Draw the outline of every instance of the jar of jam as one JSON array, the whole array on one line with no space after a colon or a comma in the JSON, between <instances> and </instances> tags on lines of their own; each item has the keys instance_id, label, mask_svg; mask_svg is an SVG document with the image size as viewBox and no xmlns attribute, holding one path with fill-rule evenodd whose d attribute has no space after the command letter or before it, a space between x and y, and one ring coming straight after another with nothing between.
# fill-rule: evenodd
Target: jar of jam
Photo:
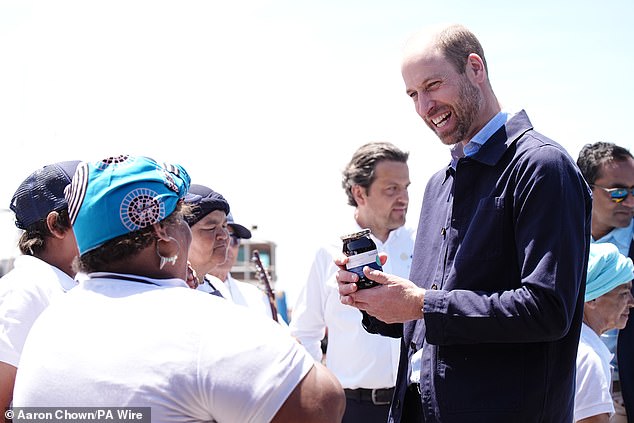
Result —
<instances>
[{"instance_id":1,"label":"jar of jam","mask_svg":"<svg viewBox=\"0 0 634 423\"><path fill-rule=\"evenodd\" d=\"M371 238L369 228L355 233L342 236L343 246L343 253L350 259L346 265L346 269L351 272L356 273L360 278L356 283L359 289L364 289L379 285L379 284L367 278L363 272L363 267L368 266L377 270L382 270L376 245Z\"/></svg>"}]
</instances>

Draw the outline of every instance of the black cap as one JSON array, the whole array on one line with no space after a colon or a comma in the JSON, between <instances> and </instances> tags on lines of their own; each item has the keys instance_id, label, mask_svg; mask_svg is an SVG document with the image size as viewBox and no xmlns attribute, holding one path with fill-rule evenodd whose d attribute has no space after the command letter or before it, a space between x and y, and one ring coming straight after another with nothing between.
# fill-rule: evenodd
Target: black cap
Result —
<instances>
[{"instance_id":1,"label":"black cap","mask_svg":"<svg viewBox=\"0 0 634 423\"><path fill-rule=\"evenodd\" d=\"M35 171L25 179L15 192L10 203L10 208L15 214L15 225L21 229L26 229L33 224L46 218L50 212L69 207L63 191L70 183L80 161L66 161L47 165Z\"/></svg>"},{"instance_id":2,"label":"black cap","mask_svg":"<svg viewBox=\"0 0 634 423\"><path fill-rule=\"evenodd\" d=\"M235 223L233 217L231 213L229 213L227 217L227 222L229 227L230 225L234 230L235 235L243 239L249 239L253 236L252 235L251 231L245 227L239 224Z\"/></svg>"},{"instance_id":3,"label":"black cap","mask_svg":"<svg viewBox=\"0 0 634 423\"><path fill-rule=\"evenodd\" d=\"M220 210L228 215L230 211L229 205L225 198L220 194L205 186L197 184L191 184L188 193L184 199L186 203L192 205L192 213L184 218L191 227L208 214L216 210Z\"/></svg>"}]
</instances>

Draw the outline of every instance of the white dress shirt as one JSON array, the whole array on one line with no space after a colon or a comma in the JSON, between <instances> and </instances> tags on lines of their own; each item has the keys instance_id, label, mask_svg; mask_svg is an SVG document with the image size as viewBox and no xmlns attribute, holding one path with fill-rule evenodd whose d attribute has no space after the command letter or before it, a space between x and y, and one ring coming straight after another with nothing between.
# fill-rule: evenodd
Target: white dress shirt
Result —
<instances>
[{"instance_id":1,"label":"white dress shirt","mask_svg":"<svg viewBox=\"0 0 634 423\"><path fill-rule=\"evenodd\" d=\"M331 244L319 249L316 254L307 280L300 293L293 310L290 324L291 334L299 340L316 360L322 360L321 341L328 329L328 341L325 364L338 378L344 388L354 389L359 388L371 389L393 387L395 383L399 358L400 340L367 333L361 325L362 314L358 309L341 304L335 275L338 269L332 260L342 255L342 241L338 236ZM387 262L383 268L385 272L408 278L410 269L415 233L411 228L402 227L391 232L385 244L372 236L379 252L385 252L388 256ZM348 230L348 234L363 229L356 225Z\"/></svg>"}]
</instances>

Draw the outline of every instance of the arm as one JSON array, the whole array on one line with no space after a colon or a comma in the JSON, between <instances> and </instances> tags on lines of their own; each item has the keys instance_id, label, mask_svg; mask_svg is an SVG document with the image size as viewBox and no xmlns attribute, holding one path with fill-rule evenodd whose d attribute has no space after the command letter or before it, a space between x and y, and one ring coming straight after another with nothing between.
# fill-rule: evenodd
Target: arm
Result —
<instances>
[{"instance_id":1,"label":"arm","mask_svg":"<svg viewBox=\"0 0 634 423\"><path fill-rule=\"evenodd\" d=\"M4 362L0 361L0 409L4 410L10 406L12 399L13 393L13 389L15 381L17 368L11 365Z\"/></svg>"},{"instance_id":2,"label":"arm","mask_svg":"<svg viewBox=\"0 0 634 423\"><path fill-rule=\"evenodd\" d=\"M545 146L535 150L511 166L510 177L497 182L490 196L468 206L462 214L459 209L453 219L469 219L464 212L470 212L473 217L469 224L461 227L464 233L458 250L452 260L444 290L427 290L424 310L428 343L441 345L493 342L540 342L560 339L567 334L574 316L582 303L589 241L590 197L585 183L571 160L553 147Z\"/></svg>"},{"instance_id":3,"label":"arm","mask_svg":"<svg viewBox=\"0 0 634 423\"><path fill-rule=\"evenodd\" d=\"M273 419L271 423L293 423L297 422L308 423L340 422L343 416L346 402L342 387L339 382L329 370L319 363L315 363L315 365L308 373L287 399Z\"/></svg>"},{"instance_id":4,"label":"arm","mask_svg":"<svg viewBox=\"0 0 634 423\"><path fill-rule=\"evenodd\" d=\"M609 423L609 414L605 413L578 420L576 423Z\"/></svg>"},{"instance_id":5,"label":"arm","mask_svg":"<svg viewBox=\"0 0 634 423\"><path fill-rule=\"evenodd\" d=\"M316 254L307 279L293 308L292 318L289 325L291 334L301 343L316 361L321 362L322 358L321 341L325 337L326 325L324 311L327 298L327 280L333 276L337 269L333 264L331 255L324 249L320 249Z\"/></svg>"},{"instance_id":6,"label":"arm","mask_svg":"<svg viewBox=\"0 0 634 423\"><path fill-rule=\"evenodd\" d=\"M419 287L430 286L434 275L427 273L429 265L422 274L413 267L410 281L377 271L366 272L367 276L384 286L357 292L352 274L343 270L338 273L339 289L342 303L355 306L386 322L401 322L421 318L423 307L428 342L439 345L493 342L536 342L560 338L568 332L575 311L582 301L580 290L585 280L589 234L589 209L590 199L585 183L571 160L553 148L545 147L534 153L532 158L517 165L510 182L491 186L489 198L477 198L465 208L456 207L454 217L461 224L460 243L447 246L437 241L436 232L416 244L422 249L437 249L448 256L444 286L425 290ZM446 205L446 192L432 192L426 211L434 215ZM463 189L473 189L465 179L474 179L467 172L457 184ZM547 204L565 204L565 207L548 207ZM341 267L346 261L341 260L336 263Z\"/></svg>"}]
</instances>

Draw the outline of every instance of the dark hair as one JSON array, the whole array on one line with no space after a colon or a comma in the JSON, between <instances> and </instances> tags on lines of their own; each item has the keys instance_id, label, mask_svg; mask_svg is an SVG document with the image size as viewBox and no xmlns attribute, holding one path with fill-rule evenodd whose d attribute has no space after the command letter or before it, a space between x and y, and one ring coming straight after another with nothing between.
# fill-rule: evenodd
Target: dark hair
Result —
<instances>
[{"instance_id":1,"label":"dark hair","mask_svg":"<svg viewBox=\"0 0 634 423\"><path fill-rule=\"evenodd\" d=\"M97 248L91 250L76 258L73 264L74 270L81 272L88 273L108 270L111 264L125 260L136 255L156 241L158 238L152 224L136 231L125 234L110 240ZM174 224L181 218L190 213L190 207L179 200L174 211L159 223L162 224Z\"/></svg>"},{"instance_id":2,"label":"dark hair","mask_svg":"<svg viewBox=\"0 0 634 423\"><path fill-rule=\"evenodd\" d=\"M463 74L465 73L468 57L471 53L475 53L482 59L485 69L488 75L488 69L482 46L476 36L470 31L462 25L453 25L444 29L437 34L436 45L450 63L452 63L458 73Z\"/></svg>"},{"instance_id":3,"label":"dark hair","mask_svg":"<svg viewBox=\"0 0 634 423\"><path fill-rule=\"evenodd\" d=\"M613 143L605 142L595 142L597 143L584 145L577 160L577 165L589 185L594 184L596 180L600 178L600 172L603 164L634 159L632 155L628 150Z\"/></svg>"},{"instance_id":4,"label":"dark hair","mask_svg":"<svg viewBox=\"0 0 634 423\"><path fill-rule=\"evenodd\" d=\"M375 169L378 163L382 161L393 161L407 163L410 154L401 150L392 144L387 142L372 142L364 145L357 149L349 163L343 171L342 186L348 198L348 204L356 207L357 204L352 193L352 187L358 185L362 187L367 191L375 179Z\"/></svg>"},{"instance_id":5,"label":"dark hair","mask_svg":"<svg viewBox=\"0 0 634 423\"><path fill-rule=\"evenodd\" d=\"M47 244L47 239L53 236L51 231L45 218L30 225L24 230L18 242L18 247L22 254L27 255L38 256L46 250ZM56 213L56 218L53 224L54 228L59 231L65 232L72 229L71 223L68 213L68 209L65 207L61 209L54 210L49 213Z\"/></svg>"}]
</instances>

